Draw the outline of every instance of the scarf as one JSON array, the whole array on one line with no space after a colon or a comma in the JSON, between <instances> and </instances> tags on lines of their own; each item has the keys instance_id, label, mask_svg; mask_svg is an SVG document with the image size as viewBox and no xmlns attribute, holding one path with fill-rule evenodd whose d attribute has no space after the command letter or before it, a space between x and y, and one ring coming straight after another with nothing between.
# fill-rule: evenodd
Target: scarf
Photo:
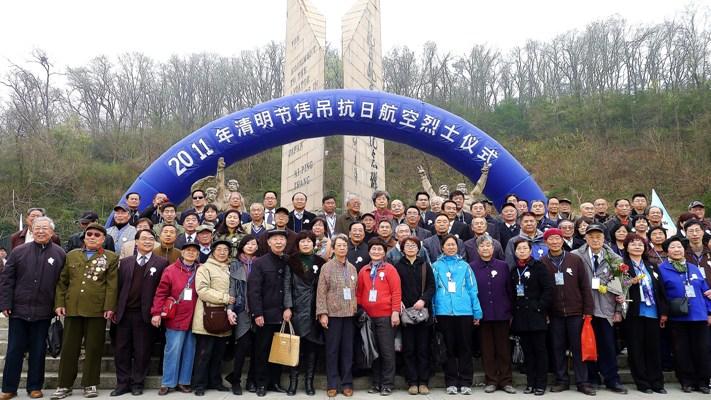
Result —
<instances>
[{"instance_id":1,"label":"scarf","mask_svg":"<svg viewBox=\"0 0 711 400\"><path fill-rule=\"evenodd\" d=\"M687 272L687 268L686 261L684 260L678 260L680 261L669 259L669 261L676 271L680 273L685 273Z\"/></svg>"},{"instance_id":2,"label":"scarf","mask_svg":"<svg viewBox=\"0 0 711 400\"><path fill-rule=\"evenodd\" d=\"M530 257L524 260L517 259L517 267L520 269L524 269L530 260Z\"/></svg>"}]
</instances>

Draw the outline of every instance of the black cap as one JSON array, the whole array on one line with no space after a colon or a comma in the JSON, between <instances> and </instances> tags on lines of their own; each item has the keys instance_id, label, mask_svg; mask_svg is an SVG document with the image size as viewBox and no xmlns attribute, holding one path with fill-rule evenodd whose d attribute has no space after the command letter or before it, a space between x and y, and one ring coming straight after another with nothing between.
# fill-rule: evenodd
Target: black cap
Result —
<instances>
[{"instance_id":1,"label":"black cap","mask_svg":"<svg viewBox=\"0 0 711 400\"><path fill-rule=\"evenodd\" d=\"M182 245L181 250L183 250L189 247L193 247L197 249L199 252L200 248L200 245L196 242L192 241L194 242L187 242Z\"/></svg>"},{"instance_id":2,"label":"black cap","mask_svg":"<svg viewBox=\"0 0 711 400\"><path fill-rule=\"evenodd\" d=\"M606 230L604 226L600 224L590 224L586 229L585 234L587 234L596 231L600 232L604 234L605 234Z\"/></svg>"},{"instance_id":3,"label":"black cap","mask_svg":"<svg viewBox=\"0 0 711 400\"><path fill-rule=\"evenodd\" d=\"M284 230L278 229L274 229L266 232L267 238L271 238L272 236L279 235L283 236L286 238L288 237L287 232Z\"/></svg>"},{"instance_id":4,"label":"black cap","mask_svg":"<svg viewBox=\"0 0 711 400\"><path fill-rule=\"evenodd\" d=\"M113 210L116 211L120 209L121 210L128 211L126 212L130 211L128 207L128 206L122 204L118 204L114 206Z\"/></svg>"},{"instance_id":5,"label":"black cap","mask_svg":"<svg viewBox=\"0 0 711 400\"><path fill-rule=\"evenodd\" d=\"M284 207L279 207L275 209L274 213L275 215L281 212L287 215L290 213L288 209Z\"/></svg>"},{"instance_id":6,"label":"black cap","mask_svg":"<svg viewBox=\"0 0 711 400\"><path fill-rule=\"evenodd\" d=\"M567 203L572 205L572 203L570 199L563 197L564 198L559 198L559 203Z\"/></svg>"},{"instance_id":7,"label":"black cap","mask_svg":"<svg viewBox=\"0 0 711 400\"><path fill-rule=\"evenodd\" d=\"M95 222L99 220L98 214L92 211L88 211L83 213L77 221L78 222L84 224L86 223Z\"/></svg>"}]
</instances>

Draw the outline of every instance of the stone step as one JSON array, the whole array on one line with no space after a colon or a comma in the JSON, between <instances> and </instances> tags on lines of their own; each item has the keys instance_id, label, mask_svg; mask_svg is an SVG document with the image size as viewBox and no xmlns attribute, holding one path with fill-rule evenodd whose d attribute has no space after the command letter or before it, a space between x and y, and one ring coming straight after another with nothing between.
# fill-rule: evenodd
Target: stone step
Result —
<instances>
[{"instance_id":1,"label":"stone step","mask_svg":"<svg viewBox=\"0 0 711 400\"><path fill-rule=\"evenodd\" d=\"M114 374L102 373L100 379L99 389L113 389L116 385L116 378ZM354 390L367 390L370 386L370 379L368 376L354 377ZM53 389L57 387L58 378L56 372L50 372L45 374L45 388L49 389ZM151 375L146 378L145 385L145 389L157 389L160 387L161 377L156 375ZM444 376L441 372L434 375L430 380L430 387L435 388L444 388ZM623 383L627 385L630 390L633 389L631 373L627 370L620 370L619 374ZM326 376L322 374L317 374L314 380L314 386L320 391L325 390L326 386ZM525 375L518 373L514 373L513 378L513 384L521 389L526 385L526 379ZM406 382L403 377L398 375L395 380L395 388L399 390L405 390L407 387ZM665 372L664 375L666 383L676 386L676 382L673 372ZM474 385L482 385L484 381L484 376L483 372L476 372L474 375ZM288 373L282 373L282 386L288 386ZM75 389L81 388L81 372L74 385ZM24 387L26 383L26 373L23 371L20 387ZM553 384L554 380L552 374L548 374L548 378L549 384ZM246 372L243 376L242 384L245 383ZM229 386L229 382L225 381L224 383Z\"/></svg>"},{"instance_id":2,"label":"stone step","mask_svg":"<svg viewBox=\"0 0 711 400\"><path fill-rule=\"evenodd\" d=\"M104 345L104 349L103 356L113 356L114 354L113 347L109 341L107 340ZM162 350L162 346L157 343L152 346L152 356L160 356ZM5 355L7 351L7 341L7 339L0 340L0 355Z\"/></svg>"}]
</instances>

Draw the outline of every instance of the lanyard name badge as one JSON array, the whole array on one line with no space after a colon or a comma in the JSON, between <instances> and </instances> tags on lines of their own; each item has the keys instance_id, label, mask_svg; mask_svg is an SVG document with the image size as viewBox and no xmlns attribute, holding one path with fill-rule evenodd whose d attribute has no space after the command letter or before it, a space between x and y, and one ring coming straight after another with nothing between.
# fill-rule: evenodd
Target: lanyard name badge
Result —
<instances>
[{"instance_id":1,"label":"lanyard name badge","mask_svg":"<svg viewBox=\"0 0 711 400\"><path fill-rule=\"evenodd\" d=\"M551 259L555 266L557 271L554 275L555 280L555 284L558 286L563 286L564 284L564 275L561 269L561 266L565 257L565 252L563 252L563 254L559 263L556 263Z\"/></svg>"},{"instance_id":2,"label":"lanyard name badge","mask_svg":"<svg viewBox=\"0 0 711 400\"><path fill-rule=\"evenodd\" d=\"M685 294L687 298L695 298L696 294L693 285L691 284L691 280L689 277L688 271L687 269L686 277L685 290Z\"/></svg>"},{"instance_id":3,"label":"lanyard name badge","mask_svg":"<svg viewBox=\"0 0 711 400\"><path fill-rule=\"evenodd\" d=\"M448 281L447 286L449 294L450 293L456 293L456 282L452 280L452 276L451 272L447 271L446 276Z\"/></svg>"},{"instance_id":4,"label":"lanyard name badge","mask_svg":"<svg viewBox=\"0 0 711 400\"><path fill-rule=\"evenodd\" d=\"M349 276L348 269L346 264L344 264L344 270L343 274L344 282L343 295L343 299L348 301L352 300L352 295L349 282Z\"/></svg>"},{"instance_id":5,"label":"lanyard name badge","mask_svg":"<svg viewBox=\"0 0 711 400\"><path fill-rule=\"evenodd\" d=\"M373 267L374 269L371 273L371 281L372 283L371 288L369 291L369 296L368 301L372 303L377 302L377 289L375 289L376 276L377 277L378 276L377 267ZM379 275L381 279L382 280L384 276L384 272L380 271Z\"/></svg>"},{"instance_id":6,"label":"lanyard name badge","mask_svg":"<svg viewBox=\"0 0 711 400\"><path fill-rule=\"evenodd\" d=\"M187 282L183 292L183 300L188 301L192 301L192 289L190 286L195 276L195 272L193 272L193 273Z\"/></svg>"},{"instance_id":7,"label":"lanyard name badge","mask_svg":"<svg viewBox=\"0 0 711 400\"><path fill-rule=\"evenodd\" d=\"M524 296L524 284L522 283L522 279L528 270L528 266L521 272L517 270L517 271L519 278L518 283L516 286L516 294L519 298Z\"/></svg>"}]
</instances>

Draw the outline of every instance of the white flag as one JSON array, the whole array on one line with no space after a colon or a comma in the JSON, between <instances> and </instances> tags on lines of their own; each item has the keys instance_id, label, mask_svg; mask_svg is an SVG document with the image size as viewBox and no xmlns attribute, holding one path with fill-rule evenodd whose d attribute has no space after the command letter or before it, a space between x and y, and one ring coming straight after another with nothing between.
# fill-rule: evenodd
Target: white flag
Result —
<instances>
[{"instance_id":1,"label":"white flag","mask_svg":"<svg viewBox=\"0 0 711 400\"><path fill-rule=\"evenodd\" d=\"M676 226L671 216L663 204L660 198L654 189L652 191L652 196L651 205L658 207L662 210L663 214L662 223L662 227L667 230L667 237L670 237L676 234L677 232Z\"/></svg>"}]
</instances>

